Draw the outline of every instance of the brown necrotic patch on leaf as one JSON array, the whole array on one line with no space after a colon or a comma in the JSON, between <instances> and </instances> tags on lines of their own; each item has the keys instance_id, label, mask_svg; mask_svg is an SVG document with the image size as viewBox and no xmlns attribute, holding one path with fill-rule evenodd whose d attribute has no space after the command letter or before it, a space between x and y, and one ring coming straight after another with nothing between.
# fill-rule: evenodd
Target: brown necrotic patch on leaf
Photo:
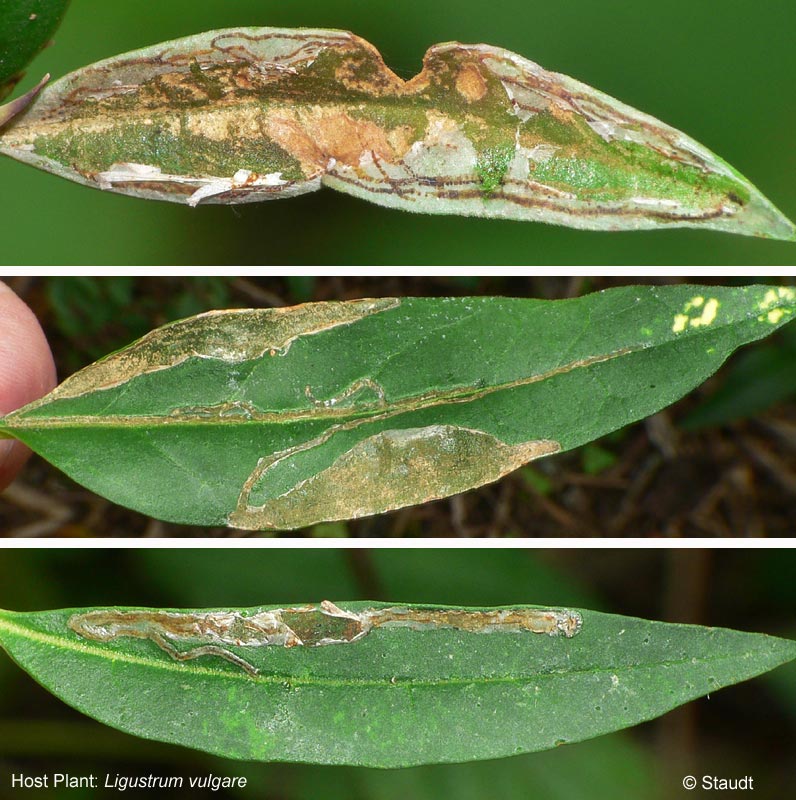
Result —
<instances>
[{"instance_id":1,"label":"brown necrotic patch on leaf","mask_svg":"<svg viewBox=\"0 0 796 800\"><path fill-rule=\"evenodd\" d=\"M468 103L483 100L488 90L487 84L481 72L475 64L464 64L459 70L456 76L455 85L456 89L459 93Z\"/></svg>"},{"instance_id":2,"label":"brown necrotic patch on leaf","mask_svg":"<svg viewBox=\"0 0 796 800\"><path fill-rule=\"evenodd\" d=\"M485 432L453 425L433 425L420 428L386 430L363 439L338 458L328 467L260 506L251 506L251 495L260 483L268 480L268 467L278 462L272 458L260 464L245 485L236 508L229 518L229 525L250 530L298 528L324 520L357 518L449 496L496 480L531 460L560 451L560 444L549 439L510 445Z\"/></svg>"},{"instance_id":3,"label":"brown necrotic patch on leaf","mask_svg":"<svg viewBox=\"0 0 796 800\"><path fill-rule=\"evenodd\" d=\"M358 167L365 153L369 153L372 157L393 161L408 149L409 143L404 146L402 153L397 151L402 141L390 136L390 131L370 120L353 117L341 107L314 107L310 108L284 108L271 115L265 123L265 129L271 138L300 162L306 174L322 175L329 165L337 162L354 168Z\"/></svg>"},{"instance_id":4,"label":"brown necrotic patch on leaf","mask_svg":"<svg viewBox=\"0 0 796 800\"><path fill-rule=\"evenodd\" d=\"M542 221L594 229L701 226L753 235L794 238L794 228L752 185L710 151L678 131L566 76L551 72L511 52L487 45L441 44L427 50L420 74L405 82L390 70L372 44L344 31L243 28L196 35L109 59L66 76L51 87L0 136L0 152L84 184L138 196L187 203L236 203L290 196L328 186L386 206L424 213L445 213Z\"/></svg>"}]
</instances>

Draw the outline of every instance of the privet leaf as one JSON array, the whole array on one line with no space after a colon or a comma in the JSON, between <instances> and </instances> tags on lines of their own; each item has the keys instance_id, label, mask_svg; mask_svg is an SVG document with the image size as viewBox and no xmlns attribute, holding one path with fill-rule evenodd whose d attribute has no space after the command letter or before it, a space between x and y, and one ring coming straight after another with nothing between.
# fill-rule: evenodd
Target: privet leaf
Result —
<instances>
[{"instance_id":1,"label":"privet leaf","mask_svg":"<svg viewBox=\"0 0 796 800\"><path fill-rule=\"evenodd\" d=\"M406 82L389 70L373 46L350 33L331 30L244 28L209 32L149 47L94 64L58 80L0 139L0 152L87 185L141 197L189 203L236 203L296 195L325 185L386 206L412 211L542 221L595 230L691 226L783 239L796 237L794 226L740 174L701 145L672 128L566 76L550 72L511 52L487 45L439 44L427 51L422 72Z\"/></svg>"},{"instance_id":2,"label":"privet leaf","mask_svg":"<svg viewBox=\"0 0 796 800\"><path fill-rule=\"evenodd\" d=\"M173 659L151 639L159 633L179 652L219 642L225 620L236 619L241 640L247 638L241 620L263 619L263 607L241 611L199 612L117 609L78 609L31 613L0 612L0 642L18 664L49 690L82 712L122 730L148 738L177 743L232 758L391 767L482 759L547 749L624 728L655 717L687 701L767 671L796 657L796 642L753 633L648 621L590 611L564 612L582 618L582 629L571 637L502 629L499 625L479 631L427 624L376 628L357 640L318 647L244 644L223 646L259 669L255 675L212 652L187 660ZM98 615L139 620L131 635L90 638L76 632L76 621ZM445 609L407 605L400 609L423 620L467 616L538 613L537 606L506 609ZM384 604L353 602L331 607L345 617L324 617L314 605L300 610L316 615L314 635L340 635L330 624L388 607ZM180 633L180 623L201 618L218 620L217 636Z\"/></svg>"},{"instance_id":3,"label":"privet leaf","mask_svg":"<svg viewBox=\"0 0 796 800\"><path fill-rule=\"evenodd\" d=\"M28 63L47 45L62 19L68 5L68 0L0 0L0 100L13 88ZM2 111L0 112L0 125L3 121Z\"/></svg>"},{"instance_id":4,"label":"privet leaf","mask_svg":"<svg viewBox=\"0 0 796 800\"><path fill-rule=\"evenodd\" d=\"M630 287L559 301L495 298L390 298L306 304L289 308L210 312L163 327L70 377L51 393L0 420L0 435L17 437L87 487L119 503L170 521L253 529L292 529L325 520L359 517L454 494L493 481L534 458L570 449L663 408L702 382L741 344L763 337L790 319L796 307L796 291L782 287Z\"/></svg>"}]
</instances>

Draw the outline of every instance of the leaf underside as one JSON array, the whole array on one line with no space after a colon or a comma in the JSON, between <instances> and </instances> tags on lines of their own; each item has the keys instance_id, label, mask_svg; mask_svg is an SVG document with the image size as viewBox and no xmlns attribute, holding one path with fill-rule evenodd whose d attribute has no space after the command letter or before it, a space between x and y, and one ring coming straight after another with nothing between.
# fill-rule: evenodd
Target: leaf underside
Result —
<instances>
[{"instance_id":1,"label":"leaf underside","mask_svg":"<svg viewBox=\"0 0 796 800\"><path fill-rule=\"evenodd\" d=\"M148 639L121 637L105 643L88 640L69 630L69 619L90 609L34 613L0 612L0 642L15 661L50 691L85 714L135 735L184 745L231 758L391 767L482 759L546 749L587 739L651 719L689 700L765 672L796 657L796 643L759 634L647 621L582 610L582 630L571 638L530 633L474 632L444 628L413 629L405 627L375 629L359 641L318 647L229 647L260 669L256 676L215 655L204 655L188 661L176 661ZM382 607L382 603L341 603L344 614ZM250 616L264 610L259 608L238 612Z\"/></svg>"},{"instance_id":2,"label":"leaf underside","mask_svg":"<svg viewBox=\"0 0 796 800\"><path fill-rule=\"evenodd\" d=\"M703 382L739 345L763 337L790 319L796 306L796 292L785 287L630 287L559 301L495 298L391 298L306 304L290 308L211 312L165 326L73 375L51 393L0 420L0 435L18 438L87 487L114 501L166 520L190 524L225 525L251 530L294 529L325 520L355 518L443 497L491 482L532 459L573 448L661 409Z\"/></svg>"},{"instance_id":3,"label":"leaf underside","mask_svg":"<svg viewBox=\"0 0 796 800\"><path fill-rule=\"evenodd\" d=\"M0 136L0 152L83 184L135 196L186 203L237 203L292 196L327 186L390 207L417 212L542 221L581 228L610 230L689 226L783 239L796 238L794 226L738 172L698 143L673 128L569 77L548 71L516 54L488 45L438 44L425 53L422 72L407 82L392 73L373 46L351 33L333 30L244 28L214 31L152 46L87 66L56 82Z\"/></svg>"}]
</instances>

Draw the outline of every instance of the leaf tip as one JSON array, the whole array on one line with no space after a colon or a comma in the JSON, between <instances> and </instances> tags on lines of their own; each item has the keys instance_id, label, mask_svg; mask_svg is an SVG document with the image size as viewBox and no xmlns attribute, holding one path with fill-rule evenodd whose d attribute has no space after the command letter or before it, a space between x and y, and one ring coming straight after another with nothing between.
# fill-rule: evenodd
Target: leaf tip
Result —
<instances>
[{"instance_id":1,"label":"leaf tip","mask_svg":"<svg viewBox=\"0 0 796 800\"><path fill-rule=\"evenodd\" d=\"M48 82L51 74L47 73L38 84L26 93L18 98L0 107L0 129L26 109Z\"/></svg>"},{"instance_id":2,"label":"leaf tip","mask_svg":"<svg viewBox=\"0 0 796 800\"><path fill-rule=\"evenodd\" d=\"M749 200L740 211L736 218L743 234L769 239L784 241L796 241L796 226L763 195L756 190L751 193Z\"/></svg>"}]
</instances>

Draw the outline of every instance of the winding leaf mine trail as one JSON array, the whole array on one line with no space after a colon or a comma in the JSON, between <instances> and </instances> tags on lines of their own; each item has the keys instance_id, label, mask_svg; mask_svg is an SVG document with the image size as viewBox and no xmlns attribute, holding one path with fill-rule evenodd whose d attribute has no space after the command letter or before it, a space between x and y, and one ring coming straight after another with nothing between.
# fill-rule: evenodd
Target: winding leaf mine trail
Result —
<instances>
[{"instance_id":1,"label":"winding leaf mine trail","mask_svg":"<svg viewBox=\"0 0 796 800\"><path fill-rule=\"evenodd\" d=\"M202 407L178 407L166 416L124 414L21 416L14 426L50 429L83 426L97 427L148 428L155 426L269 424L329 420L328 428L285 449L262 454L240 490L234 508L229 511L228 524L244 529L298 527L324 517L354 517L447 496L497 479L531 460L561 451L560 443L550 439L536 439L510 444L476 427L449 424L405 426L371 432L333 461L327 468L308 476L277 497L258 502L251 497L266 485L275 470L303 453L322 447L336 435L370 424L376 424L414 412L477 401L492 394L540 382L625 355L632 349L623 348L490 386L464 386L387 399L379 383L369 378L360 380L325 401L316 399L306 386L306 408L263 412L244 402ZM246 310L207 314L158 329L136 343L64 381L51 395L26 407L26 413L52 403L121 387L132 378L178 366L191 356L237 363L277 351L284 355L297 338L349 324L364 316L399 307L397 298L307 305L288 310ZM235 335L238 330L255 327L265 318L272 324L268 338ZM195 334L200 323L205 323L199 339ZM397 480L411 474L413 480Z\"/></svg>"},{"instance_id":2,"label":"winding leaf mine trail","mask_svg":"<svg viewBox=\"0 0 796 800\"><path fill-rule=\"evenodd\" d=\"M672 403L716 370L734 348L767 335L793 318L794 291L787 287L753 286L742 288L684 286L662 290L631 286L557 303L499 298L386 298L311 303L284 309L245 309L211 312L165 325L68 378L50 394L0 419L0 436L15 436L92 489L132 507L170 519L254 530L301 528L322 521L356 518L447 497L496 480L532 460L577 446Z\"/></svg>"},{"instance_id":3,"label":"winding leaf mine trail","mask_svg":"<svg viewBox=\"0 0 796 800\"><path fill-rule=\"evenodd\" d=\"M740 174L698 143L673 128L571 78L551 72L509 51L483 44L444 43L429 48L420 73L406 82L390 70L374 47L351 33L331 30L244 28L209 32L149 47L88 66L0 110L0 122L12 120L0 137L0 152L86 185L137 196L186 203L240 203L295 195L318 189L322 184L385 206L424 213L445 213L541 221L593 229L630 229L693 225L744 234L789 239L796 237L794 226Z\"/></svg>"},{"instance_id":4,"label":"winding leaf mine trail","mask_svg":"<svg viewBox=\"0 0 796 800\"><path fill-rule=\"evenodd\" d=\"M454 629L471 633L532 633L571 638L580 632L582 625L581 613L567 610L514 608L479 611L460 609L401 607L376 607L357 612L346 611L326 599L318 605L270 610L249 614L233 611L201 612L179 612L147 610L96 609L71 616L68 621L69 628L81 638L105 643L121 638L149 639L178 662L206 656L220 657L240 667L252 676L259 674L255 666L227 648L231 646L246 648L320 646L347 644L359 641L377 627L405 627L414 630ZM191 645L189 650L178 650L174 643Z\"/></svg>"}]
</instances>

